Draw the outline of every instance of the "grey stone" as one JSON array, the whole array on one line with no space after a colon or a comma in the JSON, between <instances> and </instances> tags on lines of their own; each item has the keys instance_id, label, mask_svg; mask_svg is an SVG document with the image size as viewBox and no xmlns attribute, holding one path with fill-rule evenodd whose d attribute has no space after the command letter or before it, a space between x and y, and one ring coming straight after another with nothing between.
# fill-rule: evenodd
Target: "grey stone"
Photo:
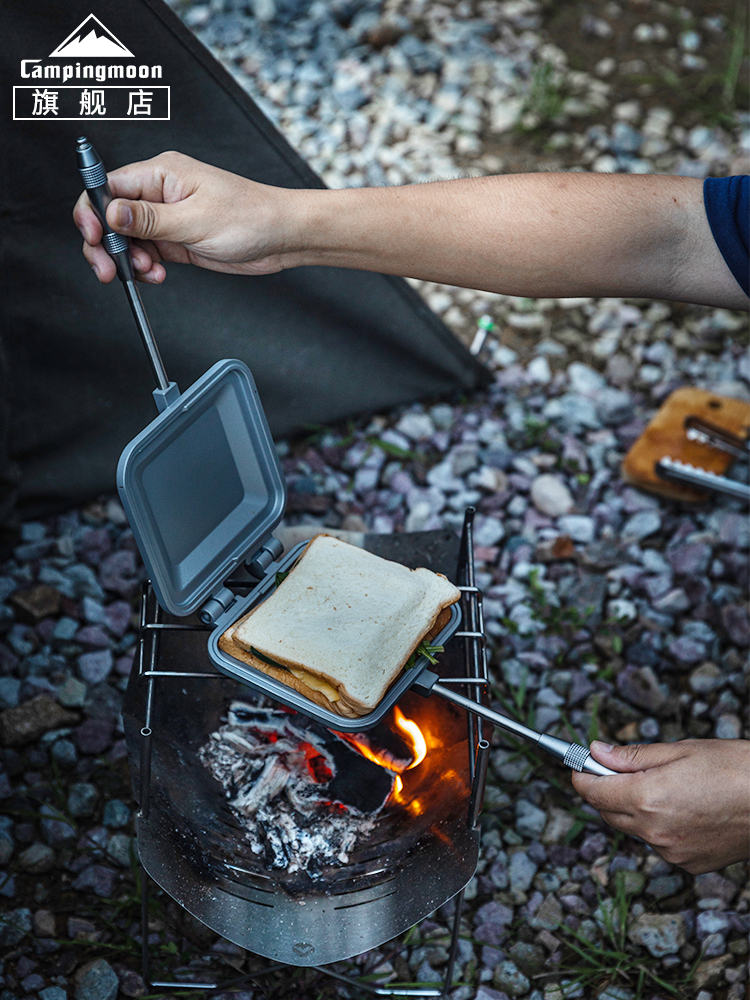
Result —
<instances>
[{"instance_id":1,"label":"grey stone","mask_svg":"<svg viewBox=\"0 0 750 1000\"><path fill-rule=\"evenodd\" d=\"M668 651L676 660L683 664L690 665L705 659L706 655L706 645L684 636L672 641L668 645Z\"/></svg>"},{"instance_id":2,"label":"grey stone","mask_svg":"<svg viewBox=\"0 0 750 1000\"><path fill-rule=\"evenodd\" d=\"M130 817L130 811L126 803L118 799L114 799L107 802L104 807L103 814L103 821L104 826L112 828L122 828L128 824Z\"/></svg>"},{"instance_id":3,"label":"grey stone","mask_svg":"<svg viewBox=\"0 0 750 1000\"><path fill-rule=\"evenodd\" d=\"M622 696L629 702L650 712L658 713L666 704L668 695L666 687L661 685L651 667L644 667L636 668L628 665L617 677L617 687Z\"/></svg>"},{"instance_id":4,"label":"grey stone","mask_svg":"<svg viewBox=\"0 0 750 1000\"><path fill-rule=\"evenodd\" d=\"M659 611L667 614L674 615L682 614L690 608L692 603L685 591L681 588L676 588L668 591L654 601L654 607Z\"/></svg>"},{"instance_id":5,"label":"grey stone","mask_svg":"<svg viewBox=\"0 0 750 1000\"><path fill-rule=\"evenodd\" d=\"M668 558L675 572L679 575L693 577L701 575L706 573L713 554L710 545L702 542L690 542L681 544L668 553Z\"/></svg>"},{"instance_id":6,"label":"grey stone","mask_svg":"<svg viewBox=\"0 0 750 1000\"><path fill-rule=\"evenodd\" d=\"M516 803L516 830L524 837L531 839L538 839L541 835L547 822L547 814L541 809L525 799L518 799Z\"/></svg>"},{"instance_id":7,"label":"grey stone","mask_svg":"<svg viewBox=\"0 0 750 1000\"><path fill-rule=\"evenodd\" d=\"M680 874L676 873L677 874L653 876L648 882L646 889L647 894L657 899L663 899L677 894L682 888L684 884L684 879Z\"/></svg>"},{"instance_id":8,"label":"grey stone","mask_svg":"<svg viewBox=\"0 0 750 1000\"><path fill-rule=\"evenodd\" d=\"M691 671L689 679L689 684L692 691L696 694L704 694L709 693L723 686L725 682L723 674L720 668L713 662L707 661Z\"/></svg>"},{"instance_id":9,"label":"grey stone","mask_svg":"<svg viewBox=\"0 0 750 1000\"><path fill-rule=\"evenodd\" d=\"M98 684L109 676L114 664L112 653L108 648L99 651L87 653L80 656L78 662L82 679L90 684Z\"/></svg>"},{"instance_id":10,"label":"grey stone","mask_svg":"<svg viewBox=\"0 0 750 1000\"><path fill-rule=\"evenodd\" d=\"M136 1000L144 995L147 991L143 978L134 970L124 969L118 972L120 986L120 990L125 996ZM252 996L248 994L248 1000L252 1000ZM238 999L234 993L235 1000L240 1000Z\"/></svg>"},{"instance_id":11,"label":"grey stone","mask_svg":"<svg viewBox=\"0 0 750 1000\"><path fill-rule=\"evenodd\" d=\"M0 921L0 947L12 947L18 944L32 929L33 924L31 911L27 908L20 908L5 913Z\"/></svg>"},{"instance_id":12,"label":"grey stone","mask_svg":"<svg viewBox=\"0 0 750 1000\"><path fill-rule=\"evenodd\" d=\"M514 913L513 909L500 903L493 901L482 905L477 911L474 918L475 931L474 935L475 939L489 945L500 946L507 935L506 927L513 921Z\"/></svg>"},{"instance_id":13,"label":"grey stone","mask_svg":"<svg viewBox=\"0 0 750 1000\"><path fill-rule=\"evenodd\" d=\"M50 911L41 909L34 912L33 923L33 928L36 936L42 938L50 938L55 936L56 928L55 915Z\"/></svg>"},{"instance_id":14,"label":"grey stone","mask_svg":"<svg viewBox=\"0 0 750 1000\"><path fill-rule=\"evenodd\" d=\"M613 126L610 147L616 154L628 153L633 154L639 151L643 143L643 135L629 124L624 121L617 121Z\"/></svg>"},{"instance_id":15,"label":"grey stone","mask_svg":"<svg viewBox=\"0 0 750 1000\"><path fill-rule=\"evenodd\" d=\"M722 624L731 642L744 648L750 645L750 621L746 608L738 604L731 604L723 607L720 614Z\"/></svg>"},{"instance_id":16,"label":"grey stone","mask_svg":"<svg viewBox=\"0 0 750 1000\"><path fill-rule=\"evenodd\" d=\"M543 972L546 957L544 951L540 946L523 942L516 942L509 950L509 955L521 972L527 976L532 977Z\"/></svg>"},{"instance_id":17,"label":"grey stone","mask_svg":"<svg viewBox=\"0 0 750 1000\"><path fill-rule=\"evenodd\" d=\"M500 851L494 860L489 871L489 878L495 888L500 889L506 889L509 883L507 865L508 859L504 851Z\"/></svg>"},{"instance_id":18,"label":"grey stone","mask_svg":"<svg viewBox=\"0 0 750 1000\"><path fill-rule=\"evenodd\" d=\"M77 632L75 638L76 642L85 647L91 647L95 649L108 649L110 642L110 637L101 625L86 625Z\"/></svg>"},{"instance_id":19,"label":"grey stone","mask_svg":"<svg viewBox=\"0 0 750 1000\"><path fill-rule=\"evenodd\" d=\"M715 933L709 935L703 939L702 946L702 957L707 958L723 955L726 951L726 939L725 935L719 933Z\"/></svg>"},{"instance_id":20,"label":"grey stone","mask_svg":"<svg viewBox=\"0 0 750 1000\"><path fill-rule=\"evenodd\" d=\"M563 920L563 912L560 904L553 894L549 894L545 899L533 917L528 918L528 925L537 930L546 930L553 931L560 927Z\"/></svg>"},{"instance_id":21,"label":"grey stone","mask_svg":"<svg viewBox=\"0 0 750 1000\"><path fill-rule=\"evenodd\" d=\"M602 424L606 426L615 426L625 423L631 419L634 413L634 404L630 394L622 390L607 387L597 394L596 401L597 412Z\"/></svg>"},{"instance_id":22,"label":"grey stone","mask_svg":"<svg viewBox=\"0 0 750 1000\"><path fill-rule=\"evenodd\" d=\"M104 898L111 898L114 890L116 879L116 872L107 866L97 865L91 865L82 870L73 883L73 888L79 891L93 892L97 896Z\"/></svg>"},{"instance_id":23,"label":"grey stone","mask_svg":"<svg viewBox=\"0 0 750 1000\"><path fill-rule=\"evenodd\" d=\"M512 998L523 996L529 992L531 984L529 979L524 975L512 961L507 960L500 963L495 969L493 980L493 984L508 994Z\"/></svg>"},{"instance_id":24,"label":"grey stone","mask_svg":"<svg viewBox=\"0 0 750 1000\"><path fill-rule=\"evenodd\" d=\"M717 532L720 542L733 548L746 549L750 547L750 519L744 514L716 511L709 520L710 527Z\"/></svg>"},{"instance_id":25,"label":"grey stone","mask_svg":"<svg viewBox=\"0 0 750 1000\"><path fill-rule=\"evenodd\" d=\"M538 511L551 517L558 517L568 514L573 506L573 498L564 482L557 476L550 474L544 474L537 477L531 484L531 499Z\"/></svg>"},{"instance_id":26,"label":"grey stone","mask_svg":"<svg viewBox=\"0 0 750 1000\"><path fill-rule=\"evenodd\" d=\"M495 545L504 537L505 531L502 523L498 518L485 517L480 515L476 519L476 525L474 533L474 540L476 545L481 546L491 547Z\"/></svg>"},{"instance_id":27,"label":"grey stone","mask_svg":"<svg viewBox=\"0 0 750 1000\"><path fill-rule=\"evenodd\" d=\"M74 618L63 616L56 621L52 634L52 639L60 643L71 642L79 628L79 622Z\"/></svg>"},{"instance_id":28,"label":"grey stone","mask_svg":"<svg viewBox=\"0 0 750 1000\"><path fill-rule=\"evenodd\" d=\"M59 767L66 770L74 767L78 760L78 754L74 743L67 739L59 739L53 744L51 752L53 758Z\"/></svg>"},{"instance_id":29,"label":"grey stone","mask_svg":"<svg viewBox=\"0 0 750 1000\"><path fill-rule=\"evenodd\" d=\"M5 866L12 856L15 849L15 841L12 835L12 823L8 817L8 826L0 829L0 866Z\"/></svg>"},{"instance_id":30,"label":"grey stone","mask_svg":"<svg viewBox=\"0 0 750 1000\"><path fill-rule=\"evenodd\" d=\"M123 601L115 601L103 610L103 620L110 632L118 638L122 638L131 626L133 613L131 605L127 602Z\"/></svg>"},{"instance_id":31,"label":"grey stone","mask_svg":"<svg viewBox=\"0 0 750 1000\"><path fill-rule=\"evenodd\" d=\"M526 853L522 851L518 851L511 856L508 868L511 889L523 892L528 890L538 869L538 865L533 862Z\"/></svg>"},{"instance_id":32,"label":"grey stone","mask_svg":"<svg viewBox=\"0 0 750 1000\"><path fill-rule=\"evenodd\" d=\"M65 706L71 708L79 708L84 706L87 690L86 684L71 676L67 678L57 689L57 696L60 703Z\"/></svg>"},{"instance_id":33,"label":"grey stone","mask_svg":"<svg viewBox=\"0 0 750 1000\"><path fill-rule=\"evenodd\" d=\"M677 953L686 940L686 929L684 917L678 913L649 914L645 913L638 916L628 931L628 937L632 943L645 947L653 957L660 958Z\"/></svg>"},{"instance_id":34,"label":"grey stone","mask_svg":"<svg viewBox=\"0 0 750 1000\"><path fill-rule=\"evenodd\" d=\"M543 417L555 423L559 428L571 433L578 434L588 429L599 429L601 424L594 402L580 395L568 393L560 397L549 400L543 408L542 413Z\"/></svg>"},{"instance_id":35,"label":"grey stone","mask_svg":"<svg viewBox=\"0 0 750 1000\"><path fill-rule=\"evenodd\" d=\"M40 842L34 842L20 854L17 862L20 869L31 874L41 874L52 870L55 864L55 853L48 845Z\"/></svg>"},{"instance_id":36,"label":"grey stone","mask_svg":"<svg viewBox=\"0 0 750 1000\"><path fill-rule=\"evenodd\" d=\"M399 421L396 426L396 431L404 435L412 441L421 441L429 439L435 433L435 426L430 416L424 413L406 413Z\"/></svg>"},{"instance_id":37,"label":"grey stone","mask_svg":"<svg viewBox=\"0 0 750 1000\"><path fill-rule=\"evenodd\" d=\"M583 515L567 515L559 518L558 522L558 526L560 530L570 537L573 541L585 544L592 542L595 534L595 523L593 518Z\"/></svg>"},{"instance_id":38,"label":"grey stone","mask_svg":"<svg viewBox=\"0 0 750 1000\"><path fill-rule=\"evenodd\" d=\"M597 396L606 386L606 380L599 372L580 362L573 362L568 366L567 373L572 391L585 396Z\"/></svg>"},{"instance_id":39,"label":"grey stone","mask_svg":"<svg viewBox=\"0 0 750 1000\"><path fill-rule=\"evenodd\" d=\"M19 692L21 685L21 681L12 677L2 677L0 680L0 709L11 708L17 706L19 702Z\"/></svg>"},{"instance_id":40,"label":"grey stone","mask_svg":"<svg viewBox=\"0 0 750 1000\"><path fill-rule=\"evenodd\" d=\"M639 541L659 531L661 527L661 517L655 510L644 510L633 514L627 521L622 529L622 537Z\"/></svg>"},{"instance_id":41,"label":"grey stone","mask_svg":"<svg viewBox=\"0 0 750 1000\"><path fill-rule=\"evenodd\" d=\"M61 817L60 813L49 804L43 804L40 810L42 832L48 844L53 845L62 844L75 838L76 834L75 827L71 825Z\"/></svg>"},{"instance_id":42,"label":"grey stone","mask_svg":"<svg viewBox=\"0 0 750 1000\"><path fill-rule=\"evenodd\" d=\"M90 718L77 728L75 735L76 742L80 751L85 754L99 754L108 748L112 742L114 728L112 722L107 719Z\"/></svg>"},{"instance_id":43,"label":"grey stone","mask_svg":"<svg viewBox=\"0 0 750 1000\"><path fill-rule=\"evenodd\" d=\"M660 730L659 722L655 718L649 717L645 717L640 723L639 727L641 736L648 741L653 741L659 736Z\"/></svg>"},{"instance_id":44,"label":"grey stone","mask_svg":"<svg viewBox=\"0 0 750 1000\"><path fill-rule=\"evenodd\" d=\"M700 942L710 935L715 933L726 932L730 927L730 919L725 913L710 910L699 913L696 918L696 936Z\"/></svg>"},{"instance_id":45,"label":"grey stone","mask_svg":"<svg viewBox=\"0 0 750 1000\"><path fill-rule=\"evenodd\" d=\"M40 1000L67 1000L67 992L59 986L51 986L39 991Z\"/></svg>"},{"instance_id":46,"label":"grey stone","mask_svg":"<svg viewBox=\"0 0 750 1000\"><path fill-rule=\"evenodd\" d=\"M100 624L104 622L104 608L102 604L88 596L84 596L81 602L81 609L83 614L84 620L92 624Z\"/></svg>"},{"instance_id":47,"label":"grey stone","mask_svg":"<svg viewBox=\"0 0 750 1000\"><path fill-rule=\"evenodd\" d=\"M563 841L576 822L575 817L572 813L565 809L554 806L548 810L548 821L541 839L544 844L556 844Z\"/></svg>"},{"instance_id":48,"label":"grey stone","mask_svg":"<svg viewBox=\"0 0 750 1000\"><path fill-rule=\"evenodd\" d=\"M115 1000L119 986L118 976L105 959L95 959L82 967L76 974L75 1000Z\"/></svg>"},{"instance_id":49,"label":"grey stone","mask_svg":"<svg viewBox=\"0 0 750 1000\"><path fill-rule=\"evenodd\" d=\"M704 874L700 874L695 877L695 891L699 899L720 899L727 907L736 895L738 887L734 882L717 872L710 872Z\"/></svg>"},{"instance_id":50,"label":"grey stone","mask_svg":"<svg viewBox=\"0 0 750 1000\"><path fill-rule=\"evenodd\" d=\"M96 805L98 794L96 787L92 784L86 782L73 784L70 789L67 801L67 806L69 814L74 817L87 817L92 815Z\"/></svg>"},{"instance_id":51,"label":"grey stone","mask_svg":"<svg viewBox=\"0 0 750 1000\"><path fill-rule=\"evenodd\" d=\"M715 729L715 737L718 739L739 739L742 734L742 726L740 718L736 715L732 713L727 713L719 716L716 722Z\"/></svg>"},{"instance_id":52,"label":"grey stone","mask_svg":"<svg viewBox=\"0 0 750 1000\"><path fill-rule=\"evenodd\" d=\"M100 603L104 598L104 593L95 573L90 567L78 562L64 570L63 579L69 586L66 596L72 596L78 599L89 596ZM50 583L65 593L62 586L57 584L54 580L43 580L40 573L40 580Z\"/></svg>"},{"instance_id":53,"label":"grey stone","mask_svg":"<svg viewBox=\"0 0 750 1000\"><path fill-rule=\"evenodd\" d=\"M606 596L607 585L605 575L581 571L578 576L558 583L558 590L563 606L567 606L576 610L586 628L596 628L601 620L603 604Z\"/></svg>"},{"instance_id":54,"label":"grey stone","mask_svg":"<svg viewBox=\"0 0 750 1000\"><path fill-rule=\"evenodd\" d=\"M452 474L457 477L462 477L477 468L478 462L478 446L471 444L461 444L453 448L450 455Z\"/></svg>"},{"instance_id":55,"label":"grey stone","mask_svg":"<svg viewBox=\"0 0 750 1000\"><path fill-rule=\"evenodd\" d=\"M131 594L136 582L135 576L136 568L135 554L131 550L121 549L108 556L100 565L100 573L101 585L108 590L118 593L124 597ZM94 594L90 596L98 596Z\"/></svg>"},{"instance_id":56,"label":"grey stone","mask_svg":"<svg viewBox=\"0 0 750 1000\"><path fill-rule=\"evenodd\" d=\"M135 854L133 847L133 841L128 835L121 833L115 833L109 839L107 846L107 852L116 862L124 867L131 867Z\"/></svg>"},{"instance_id":57,"label":"grey stone","mask_svg":"<svg viewBox=\"0 0 750 1000\"><path fill-rule=\"evenodd\" d=\"M25 994L36 992L42 989L44 985L44 978L37 973L32 973L24 978L21 982L21 986Z\"/></svg>"}]
</instances>

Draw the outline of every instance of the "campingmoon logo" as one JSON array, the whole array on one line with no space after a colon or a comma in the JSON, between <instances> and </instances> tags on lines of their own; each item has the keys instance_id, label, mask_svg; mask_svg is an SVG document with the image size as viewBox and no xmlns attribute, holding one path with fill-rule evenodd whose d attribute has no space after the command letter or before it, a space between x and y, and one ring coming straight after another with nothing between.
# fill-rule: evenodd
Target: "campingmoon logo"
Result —
<instances>
[{"instance_id":1,"label":"campingmoon logo","mask_svg":"<svg viewBox=\"0 0 750 1000\"><path fill-rule=\"evenodd\" d=\"M152 83L163 78L162 65L139 63L133 52L92 12L45 58L29 58L20 60L20 77L32 83L14 87L14 120L32 120L83 121L100 118L122 121L135 119L170 120L170 87Z\"/></svg>"},{"instance_id":2,"label":"campingmoon logo","mask_svg":"<svg viewBox=\"0 0 750 1000\"><path fill-rule=\"evenodd\" d=\"M25 79L59 80L63 83L73 79L91 79L101 82L112 79L160 79L162 75L162 65L142 65L116 63L107 65L99 60L113 59L135 59L134 54L93 14L89 14L48 56L56 62L46 63L41 59L21 59L21 77ZM94 63L83 63L79 60L98 60ZM66 63L60 61L66 59L77 61Z\"/></svg>"},{"instance_id":3,"label":"campingmoon logo","mask_svg":"<svg viewBox=\"0 0 750 1000\"><path fill-rule=\"evenodd\" d=\"M50 58L86 58L117 57L134 58L133 53L116 38L95 15L91 14L50 54Z\"/></svg>"}]
</instances>

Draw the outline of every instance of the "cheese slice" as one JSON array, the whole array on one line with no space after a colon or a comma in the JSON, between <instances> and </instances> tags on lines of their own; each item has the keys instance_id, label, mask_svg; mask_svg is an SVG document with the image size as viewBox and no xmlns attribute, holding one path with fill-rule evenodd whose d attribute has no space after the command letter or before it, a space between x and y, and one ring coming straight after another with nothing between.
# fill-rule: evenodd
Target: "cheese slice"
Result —
<instances>
[{"instance_id":1,"label":"cheese slice","mask_svg":"<svg viewBox=\"0 0 750 1000\"><path fill-rule=\"evenodd\" d=\"M340 695L337 689L319 677L303 669L289 667L288 670L304 684L313 690L322 693L330 701L334 703L340 701Z\"/></svg>"}]
</instances>

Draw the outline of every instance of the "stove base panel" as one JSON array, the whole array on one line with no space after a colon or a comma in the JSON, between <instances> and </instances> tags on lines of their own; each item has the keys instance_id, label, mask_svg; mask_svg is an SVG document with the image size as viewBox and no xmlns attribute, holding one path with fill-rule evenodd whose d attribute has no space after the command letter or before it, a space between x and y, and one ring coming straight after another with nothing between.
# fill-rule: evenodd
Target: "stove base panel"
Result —
<instances>
[{"instance_id":1,"label":"stove base panel","mask_svg":"<svg viewBox=\"0 0 750 1000\"><path fill-rule=\"evenodd\" d=\"M479 851L479 831L467 831L459 852L444 845L445 851L436 851L434 842L428 851L415 850L408 860L408 874L395 872L392 878L369 888L336 895L310 895L298 901L282 890L262 889L236 882L231 891L201 877L189 860L174 852L169 828L160 828L158 816L137 822L140 860L149 876L192 915L227 940L255 954L293 966L309 967L334 963L375 948L408 929L457 894L474 875Z\"/></svg>"}]
</instances>

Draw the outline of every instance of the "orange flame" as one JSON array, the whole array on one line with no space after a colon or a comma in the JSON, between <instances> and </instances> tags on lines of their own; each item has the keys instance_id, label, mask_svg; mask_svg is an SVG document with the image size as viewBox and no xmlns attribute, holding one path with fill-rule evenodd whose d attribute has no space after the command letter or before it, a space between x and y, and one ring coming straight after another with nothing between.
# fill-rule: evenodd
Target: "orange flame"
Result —
<instances>
[{"instance_id":1,"label":"orange flame","mask_svg":"<svg viewBox=\"0 0 750 1000\"><path fill-rule=\"evenodd\" d=\"M395 774L394 786L391 795L393 801L402 803L406 800L402 795L404 783L399 775L405 771L417 767L426 757L427 745L424 735L415 721L406 718L397 706L394 709L394 719L397 725L402 731L411 745L414 758L411 763L405 766L394 767L394 762L385 756L375 752L363 742L357 739L356 734L336 733L351 745L355 747L361 755ZM414 800L409 805L409 809L418 816L422 812L422 806L418 801Z\"/></svg>"},{"instance_id":2,"label":"orange flame","mask_svg":"<svg viewBox=\"0 0 750 1000\"><path fill-rule=\"evenodd\" d=\"M412 720L405 718L403 714L397 706L394 707L394 714L396 723L403 731L409 735L413 744L413 751L415 755L415 760L405 769L411 769L419 765L425 757L427 749L426 741L418 725Z\"/></svg>"}]
</instances>

